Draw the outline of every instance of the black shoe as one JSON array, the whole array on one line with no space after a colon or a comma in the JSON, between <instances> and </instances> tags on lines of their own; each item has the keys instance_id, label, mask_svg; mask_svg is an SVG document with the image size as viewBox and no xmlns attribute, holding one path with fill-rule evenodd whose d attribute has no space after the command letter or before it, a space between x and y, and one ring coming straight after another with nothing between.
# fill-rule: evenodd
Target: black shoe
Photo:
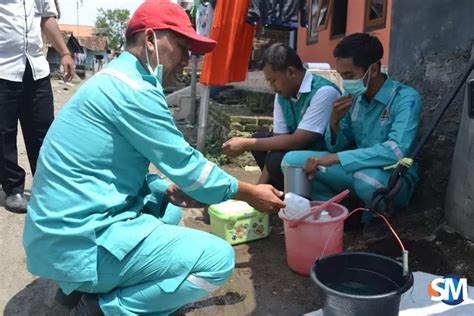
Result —
<instances>
[{"instance_id":1,"label":"black shoe","mask_svg":"<svg viewBox=\"0 0 474 316\"><path fill-rule=\"evenodd\" d=\"M19 214L28 212L27 211L27 207L28 201L24 195L18 193L16 194L7 195L7 196L5 200L5 208L9 211L13 212L14 213L19 213Z\"/></svg>"},{"instance_id":2,"label":"black shoe","mask_svg":"<svg viewBox=\"0 0 474 316\"><path fill-rule=\"evenodd\" d=\"M70 316L102 316L104 315L100 308L99 304L98 295L96 294L84 294L78 304L76 305L69 315Z\"/></svg>"},{"instance_id":3,"label":"black shoe","mask_svg":"<svg viewBox=\"0 0 474 316\"><path fill-rule=\"evenodd\" d=\"M73 291L72 293L68 295L64 293L61 289L62 288L58 288L55 295L54 299L58 304L71 308L75 307L78 304L82 297L85 293L77 291Z\"/></svg>"}]
</instances>

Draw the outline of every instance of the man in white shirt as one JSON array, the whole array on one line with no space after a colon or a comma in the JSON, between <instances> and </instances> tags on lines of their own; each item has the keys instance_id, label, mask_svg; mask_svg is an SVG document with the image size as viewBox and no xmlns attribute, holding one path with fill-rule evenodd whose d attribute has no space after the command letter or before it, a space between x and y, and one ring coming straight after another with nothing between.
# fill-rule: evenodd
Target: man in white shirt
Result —
<instances>
[{"instance_id":1,"label":"man in white shirt","mask_svg":"<svg viewBox=\"0 0 474 316\"><path fill-rule=\"evenodd\" d=\"M224 153L230 157L235 157L246 151L251 151L262 172L258 183L266 183L271 184L276 188L283 190L283 176L280 165L283 157L287 151L315 148L325 148L324 135L331 113L333 101L341 95L338 88L331 82L319 76L312 74L304 68L300 58L291 48L283 44L277 43L269 47L265 52L262 59L261 68L272 89L276 92L274 107L274 118L273 133L263 132L255 134L253 138L246 138L236 137L229 140L222 147Z\"/></svg>"},{"instance_id":2,"label":"man in white shirt","mask_svg":"<svg viewBox=\"0 0 474 316\"><path fill-rule=\"evenodd\" d=\"M0 140L0 182L6 195L5 206L7 210L18 213L26 212L27 201L23 194L24 190L25 172L18 164L16 139L18 120L20 120L29 161L32 173L35 173L37 159L42 142L54 117L53 98L49 74L49 65L43 53L42 31L60 55L61 63L64 69L65 81L70 81L74 75L74 64L69 51L61 35L56 19L58 13L54 0L25 0L2 2L0 10Z\"/></svg>"}]
</instances>

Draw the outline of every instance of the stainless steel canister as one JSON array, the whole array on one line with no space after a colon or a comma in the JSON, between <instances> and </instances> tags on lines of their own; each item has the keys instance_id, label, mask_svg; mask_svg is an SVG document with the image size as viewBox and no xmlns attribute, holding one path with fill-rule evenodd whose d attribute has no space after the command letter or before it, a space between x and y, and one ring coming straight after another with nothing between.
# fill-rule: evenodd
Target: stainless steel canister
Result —
<instances>
[{"instance_id":1,"label":"stainless steel canister","mask_svg":"<svg viewBox=\"0 0 474 316\"><path fill-rule=\"evenodd\" d=\"M302 167L290 166L283 166L284 180L284 189L285 193L291 192L304 197L310 199L311 195L311 182L308 178L306 173Z\"/></svg>"}]
</instances>

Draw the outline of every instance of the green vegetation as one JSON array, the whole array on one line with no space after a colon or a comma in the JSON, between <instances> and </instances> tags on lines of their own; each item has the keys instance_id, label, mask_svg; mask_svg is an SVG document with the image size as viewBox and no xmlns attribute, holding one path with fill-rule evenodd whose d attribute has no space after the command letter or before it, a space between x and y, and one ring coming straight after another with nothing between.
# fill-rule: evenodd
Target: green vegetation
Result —
<instances>
[{"instance_id":1,"label":"green vegetation","mask_svg":"<svg viewBox=\"0 0 474 316\"><path fill-rule=\"evenodd\" d=\"M108 45L110 50L120 51L123 46L125 42L124 33L127 27L128 20L130 19L130 13L128 9L123 9L105 10L99 7L98 12L95 24L97 32L97 35L108 36Z\"/></svg>"}]
</instances>

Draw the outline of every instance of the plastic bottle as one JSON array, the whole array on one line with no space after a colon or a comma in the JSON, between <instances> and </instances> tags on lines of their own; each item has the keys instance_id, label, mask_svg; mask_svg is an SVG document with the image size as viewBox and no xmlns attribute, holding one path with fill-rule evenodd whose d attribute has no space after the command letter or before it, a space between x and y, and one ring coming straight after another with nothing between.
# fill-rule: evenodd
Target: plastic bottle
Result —
<instances>
[{"instance_id":1,"label":"plastic bottle","mask_svg":"<svg viewBox=\"0 0 474 316\"><path fill-rule=\"evenodd\" d=\"M291 192L286 194L285 193L285 197L284 201L286 205L284 212L286 216L290 219L298 219L303 215L311 211L310 201L307 199Z\"/></svg>"}]
</instances>

